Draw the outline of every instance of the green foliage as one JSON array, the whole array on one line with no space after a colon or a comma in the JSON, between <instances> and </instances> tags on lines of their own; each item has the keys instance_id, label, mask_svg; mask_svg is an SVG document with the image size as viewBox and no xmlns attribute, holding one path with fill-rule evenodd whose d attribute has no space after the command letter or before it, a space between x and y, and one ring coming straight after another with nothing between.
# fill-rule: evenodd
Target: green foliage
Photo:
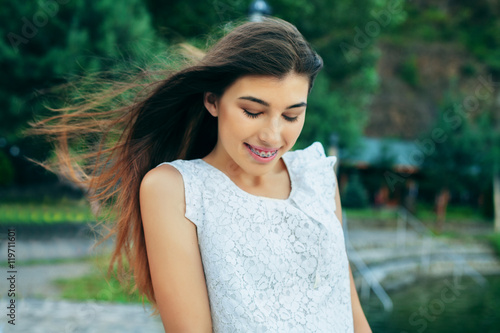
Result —
<instances>
[{"instance_id":1,"label":"green foliage","mask_svg":"<svg viewBox=\"0 0 500 333\"><path fill-rule=\"evenodd\" d=\"M491 219L486 218L477 207L473 207L464 205L450 204L447 208L446 217L447 221L453 223L464 223L487 222ZM436 214L434 204L422 202L418 202L417 205L415 217L422 221L430 224L435 227Z\"/></svg>"},{"instance_id":2,"label":"green foliage","mask_svg":"<svg viewBox=\"0 0 500 333\"><path fill-rule=\"evenodd\" d=\"M55 1L49 2L6 2L0 14L0 19L3 23L0 29L1 34L7 37L0 40L0 65L4 69L0 81L0 106L3 111L0 115L0 132L10 141L15 141L28 120L32 120L33 114L44 114L41 97L48 98L49 87L64 82L67 77L93 71L108 69L115 65L116 59L130 67L131 62L157 50L155 32L151 26L149 14L140 0L113 1L109 0L94 1L75 0L59 5Z\"/></svg>"},{"instance_id":3,"label":"green foliage","mask_svg":"<svg viewBox=\"0 0 500 333\"><path fill-rule=\"evenodd\" d=\"M250 2L241 0L223 0L213 1L183 0L163 1L147 0L146 4L152 16L153 25L163 38L175 42L184 41L188 38L204 36L217 30L223 25L230 21L245 17Z\"/></svg>"},{"instance_id":4,"label":"green foliage","mask_svg":"<svg viewBox=\"0 0 500 333\"><path fill-rule=\"evenodd\" d=\"M360 139L361 131L367 119L366 114L348 102L341 91L332 91L329 85L330 83L325 73L320 73L317 78L313 89L308 99L308 108L306 112L306 122L297 143L297 148L305 148L310 142L317 141L322 142L325 148L329 146L329 138L332 133L336 133L339 137L339 146L345 148L353 148Z\"/></svg>"},{"instance_id":5,"label":"green foliage","mask_svg":"<svg viewBox=\"0 0 500 333\"><path fill-rule=\"evenodd\" d=\"M91 300L112 302L125 303L133 302L134 303L140 303L142 299L137 292L133 293L129 293L123 286L121 286L117 279L113 277L107 281L106 280L103 274L96 273L73 279L62 279L56 280L56 284L62 291L62 298L72 300L84 301Z\"/></svg>"},{"instance_id":6,"label":"green foliage","mask_svg":"<svg viewBox=\"0 0 500 333\"><path fill-rule=\"evenodd\" d=\"M350 176L349 181L341 196L342 206L348 208L364 208L368 206L368 197L367 192L360 180L359 175L355 173Z\"/></svg>"},{"instance_id":7,"label":"green foliage","mask_svg":"<svg viewBox=\"0 0 500 333\"><path fill-rule=\"evenodd\" d=\"M350 208L346 207L342 201L342 209L346 214L348 221L351 217L353 219L364 220L372 222L377 220L381 220L390 221L396 220L398 214L396 210L392 209L376 209L368 207L366 208Z\"/></svg>"},{"instance_id":8,"label":"green foliage","mask_svg":"<svg viewBox=\"0 0 500 333\"><path fill-rule=\"evenodd\" d=\"M407 59L402 63L398 69L398 72L401 78L409 85L414 88L418 88L420 84L419 77L419 70L416 56L412 56Z\"/></svg>"},{"instance_id":9,"label":"green foliage","mask_svg":"<svg viewBox=\"0 0 500 333\"><path fill-rule=\"evenodd\" d=\"M356 219L366 221L366 223L373 223L378 220L393 221L397 219L398 214L397 210L389 208L373 208L369 207L363 208L351 208L343 207L343 212L345 212L348 218ZM455 205L450 205L447 210L447 220L452 223L461 223L465 224L474 223L483 223L491 220L489 220L484 218L478 209L469 206ZM415 217L426 224L434 226L436 217L433 204L418 202Z\"/></svg>"},{"instance_id":10,"label":"green foliage","mask_svg":"<svg viewBox=\"0 0 500 333\"><path fill-rule=\"evenodd\" d=\"M493 73L496 77L500 77L500 36L498 32L500 28L500 7L497 1L481 0L468 0L452 3L430 2L416 2L406 1L405 6L409 18L393 33L404 37L410 42L416 39L428 41L442 41L458 43L462 45L488 67L489 71Z\"/></svg>"},{"instance_id":11,"label":"green foliage","mask_svg":"<svg viewBox=\"0 0 500 333\"><path fill-rule=\"evenodd\" d=\"M0 149L0 186L4 186L9 185L13 182L14 178L14 168L11 161L7 155L2 151Z\"/></svg>"},{"instance_id":12,"label":"green foliage","mask_svg":"<svg viewBox=\"0 0 500 333\"><path fill-rule=\"evenodd\" d=\"M431 129L420 140L421 152L423 159L422 167L434 189L447 188L458 192L467 190L478 193L487 189L491 182L494 172L498 171L500 137L490 119L492 114L483 109L482 115L472 119L472 111L465 109L462 104L463 98L453 97L447 102L440 111L439 118ZM439 136L434 135L437 131L441 132ZM481 113L478 109L473 112Z\"/></svg>"},{"instance_id":13,"label":"green foliage","mask_svg":"<svg viewBox=\"0 0 500 333\"><path fill-rule=\"evenodd\" d=\"M387 138L387 139L383 140L379 149L380 153L378 157L373 163L373 167L383 171L387 171L392 169L396 163L397 159L396 153L390 150L391 139ZM383 174L382 172L378 175Z\"/></svg>"},{"instance_id":14,"label":"green foliage","mask_svg":"<svg viewBox=\"0 0 500 333\"><path fill-rule=\"evenodd\" d=\"M78 223L82 224L95 220L89 206L86 201L61 200L56 202L22 203L0 203L0 225L31 225L44 225L64 223Z\"/></svg>"},{"instance_id":15,"label":"green foliage","mask_svg":"<svg viewBox=\"0 0 500 333\"><path fill-rule=\"evenodd\" d=\"M106 275L107 266L110 260L108 256L95 258L92 273L78 278L62 279L55 280L55 284L62 290L62 298L72 300L77 300L81 301L92 300L123 303L138 303L142 302L142 298L137 291L133 291L129 288L120 284L116 277L116 267L112 276L108 279ZM146 298L144 303L148 303Z\"/></svg>"},{"instance_id":16,"label":"green foliage","mask_svg":"<svg viewBox=\"0 0 500 333\"><path fill-rule=\"evenodd\" d=\"M500 233L497 233L489 235L489 239L491 244L495 250L498 255L500 256Z\"/></svg>"},{"instance_id":17,"label":"green foliage","mask_svg":"<svg viewBox=\"0 0 500 333\"><path fill-rule=\"evenodd\" d=\"M461 75L465 77L472 77L476 75L478 71L475 65L469 62L468 62L461 66L460 71Z\"/></svg>"}]
</instances>

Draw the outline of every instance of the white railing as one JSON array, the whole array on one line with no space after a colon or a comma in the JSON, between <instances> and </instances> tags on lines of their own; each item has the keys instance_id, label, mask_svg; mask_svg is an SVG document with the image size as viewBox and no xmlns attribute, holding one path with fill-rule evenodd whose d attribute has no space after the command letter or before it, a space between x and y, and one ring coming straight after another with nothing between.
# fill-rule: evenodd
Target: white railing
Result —
<instances>
[{"instance_id":1,"label":"white railing","mask_svg":"<svg viewBox=\"0 0 500 333\"><path fill-rule=\"evenodd\" d=\"M403 251L407 248L410 241L415 244L415 237L408 237L410 233L417 236L420 243L416 250L420 257L418 265L418 270L420 274L428 274L431 266L433 249L437 247L450 250L444 252L446 256L453 265L453 278L460 278L467 275L480 285L488 284L484 276L467 263L463 255L453 252L450 246L435 237L434 233L426 226L409 212L405 208L401 207L397 212L396 247L398 251ZM350 262L354 265L362 279L360 294L361 297L367 301L370 296L371 289L381 302L386 311L390 311L394 308L392 301L380 283L379 279L367 265L350 242L347 219L345 214L343 214L343 225L345 242Z\"/></svg>"},{"instance_id":2,"label":"white railing","mask_svg":"<svg viewBox=\"0 0 500 333\"><path fill-rule=\"evenodd\" d=\"M347 219L345 213L343 213L343 222L344 236L349 260L356 268L362 278L362 282L360 294L363 299L368 299L370 294L370 290L372 290L381 302L385 311L392 311L393 307L393 302L379 282L376 276L369 267L368 267L352 245L349 239L347 224Z\"/></svg>"}]
</instances>

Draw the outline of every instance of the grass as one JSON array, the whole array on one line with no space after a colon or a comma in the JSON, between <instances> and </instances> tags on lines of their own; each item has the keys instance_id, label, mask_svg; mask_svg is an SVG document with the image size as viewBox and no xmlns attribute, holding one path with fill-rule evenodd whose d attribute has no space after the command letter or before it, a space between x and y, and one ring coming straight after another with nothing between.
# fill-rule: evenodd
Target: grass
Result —
<instances>
[{"instance_id":1,"label":"grass","mask_svg":"<svg viewBox=\"0 0 500 333\"><path fill-rule=\"evenodd\" d=\"M494 248L497 254L500 256L500 233L493 233L495 234L488 235L488 239Z\"/></svg>"},{"instance_id":2,"label":"grass","mask_svg":"<svg viewBox=\"0 0 500 333\"><path fill-rule=\"evenodd\" d=\"M116 268L113 275L108 279L106 275L107 271L107 266L111 257L107 256L93 258L93 268L92 273L81 277L68 279L58 279L53 282L62 290L62 298L70 300L92 300L125 303L142 303L142 298L137 291L131 292L131 289L121 285L116 278ZM146 299L144 303L149 303Z\"/></svg>"},{"instance_id":3,"label":"grass","mask_svg":"<svg viewBox=\"0 0 500 333\"><path fill-rule=\"evenodd\" d=\"M449 205L447 209L446 216L446 220L450 222L484 222L488 221L480 212L479 210L469 206L461 206ZM434 221L436 217L433 206L429 204L418 203L416 217L423 221Z\"/></svg>"},{"instance_id":4,"label":"grass","mask_svg":"<svg viewBox=\"0 0 500 333\"><path fill-rule=\"evenodd\" d=\"M369 207L361 209L343 208L343 210L349 218L352 218L366 220L395 220L398 214L397 209L391 208L375 208ZM472 207L462 206L448 206L446 217L447 222L459 223L468 222L487 222L488 220L482 216L480 212ZM432 206L433 205L418 203L415 217L424 222L435 223L436 215Z\"/></svg>"},{"instance_id":5,"label":"grass","mask_svg":"<svg viewBox=\"0 0 500 333\"><path fill-rule=\"evenodd\" d=\"M366 208L360 209L346 208L341 209L346 213L347 217L351 218L362 219L377 219L377 220L381 219L385 220L386 219L395 219L397 216L397 211L393 209L384 208L380 209L374 208Z\"/></svg>"},{"instance_id":6,"label":"grass","mask_svg":"<svg viewBox=\"0 0 500 333\"><path fill-rule=\"evenodd\" d=\"M0 203L0 225L40 224L75 223L85 223L95 220L88 203L84 200L75 200L64 199L57 201L35 202L14 202Z\"/></svg>"}]
</instances>

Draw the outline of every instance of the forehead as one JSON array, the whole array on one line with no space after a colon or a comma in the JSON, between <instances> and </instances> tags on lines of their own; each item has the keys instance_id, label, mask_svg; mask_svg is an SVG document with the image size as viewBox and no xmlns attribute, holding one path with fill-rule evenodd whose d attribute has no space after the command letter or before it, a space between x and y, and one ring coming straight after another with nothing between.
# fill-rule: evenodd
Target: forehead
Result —
<instances>
[{"instance_id":1,"label":"forehead","mask_svg":"<svg viewBox=\"0 0 500 333\"><path fill-rule=\"evenodd\" d=\"M307 76L291 73L282 78L278 78L273 76L265 76L249 75L241 77L234 82L224 93L223 98L230 99L236 98L236 99L242 96L250 96L259 98L271 102L274 100L280 100L305 101L307 97L309 85L309 80Z\"/></svg>"}]
</instances>

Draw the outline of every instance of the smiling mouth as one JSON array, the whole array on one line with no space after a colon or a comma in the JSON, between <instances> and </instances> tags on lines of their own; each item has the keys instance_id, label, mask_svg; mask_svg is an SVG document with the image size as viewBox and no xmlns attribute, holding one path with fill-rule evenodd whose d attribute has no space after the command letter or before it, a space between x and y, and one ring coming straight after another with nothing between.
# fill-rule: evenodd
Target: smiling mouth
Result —
<instances>
[{"instance_id":1,"label":"smiling mouth","mask_svg":"<svg viewBox=\"0 0 500 333\"><path fill-rule=\"evenodd\" d=\"M265 152L266 151L261 151L255 148L249 144L247 143L244 144L247 145L252 152L259 156L263 158L268 158L272 157L277 154L278 150L277 148L277 150Z\"/></svg>"}]
</instances>

